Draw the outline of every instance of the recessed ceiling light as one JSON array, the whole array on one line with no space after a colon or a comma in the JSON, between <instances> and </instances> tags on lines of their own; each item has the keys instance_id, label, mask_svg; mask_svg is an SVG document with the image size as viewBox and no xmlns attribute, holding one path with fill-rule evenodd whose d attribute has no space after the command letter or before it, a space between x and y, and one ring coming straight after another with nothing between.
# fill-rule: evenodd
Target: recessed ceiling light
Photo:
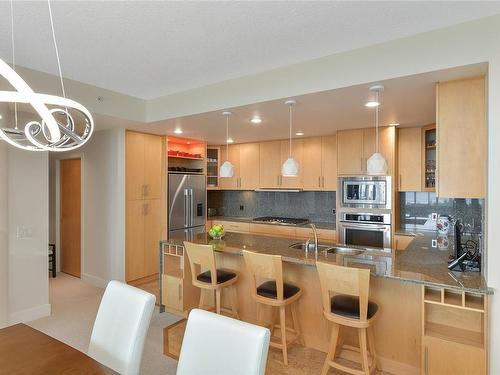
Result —
<instances>
[{"instance_id":1,"label":"recessed ceiling light","mask_svg":"<svg viewBox=\"0 0 500 375\"><path fill-rule=\"evenodd\" d=\"M0 113L0 121L3 117Z\"/></svg>"},{"instance_id":2,"label":"recessed ceiling light","mask_svg":"<svg viewBox=\"0 0 500 375\"><path fill-rule=\"evenodd\" d=\"M300 131L298 132L296 132L295 135L298 136L303 136L304 134L304 132Z\"/></svg>"},{"instance_id":3,"label":"recessed ceiling light","mask_svg":"<svg viewBox=\"0 0 500 375\"><path fill-rule=\"evenodd\" d=\"M392 122L388 125L391 126L398 126L401 124L397 122Z\"/></svg>"},{"instance_id":4,"label":"recessed ceiling light","mask_svg":"<svg viewBox=\"0 0 500 375\"><path fill-rule=\"evenodd\" d=\"M259 116L253 116L251 120L250 121L254 124L259 124L263 121L262 120Z\"/></svg>"},{"instance_id":5,"label":"recessed ceiling light","mask_svg":"<svg viewBox=\"0 0 500 375\"><path fill-rule=\"evenodd\" d=\"M379 102L375 101L369 101L364 105L369 108L373 108L379 106L380 104Z\"/></svg>"},{"instance_id":6,"label":"recessed ceiling light","mask_svg":"<svg viewBox=\"0 0 500 375\"><path fill-rule=\"evenodd\" d=\"M182 134L183 133L182 129L178 128L177 127L174 131L175 134Z\"/></svg>"},{"instance_id":7,"label":"recessed ceiling light","mask_svg":"<svg viewBox=\"0 0 500 375\"><path fill-rule=\"evenodd\" d=\"M227 141L227 143L234 143L234 140L232 138L228 138Z\"/></svg>"}]
</instances>

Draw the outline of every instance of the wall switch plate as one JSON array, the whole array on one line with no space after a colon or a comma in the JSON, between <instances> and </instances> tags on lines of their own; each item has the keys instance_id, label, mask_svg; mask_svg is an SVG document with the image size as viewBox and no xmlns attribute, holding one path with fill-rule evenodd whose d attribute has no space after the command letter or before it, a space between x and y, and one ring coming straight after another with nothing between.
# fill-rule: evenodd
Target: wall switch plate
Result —
<instances>
[{"instance_id":1,"label":"wall switch plate","mask_svg":"<svg viewBox=\"0 0 500 375\"><path fill-rule=\"evenodd\" d=\"M336 209L332 209L332 214L335 215L336 215Z\"/></svg>"},{"instance_id":2,"label":"wall switch plate","mask_svg":"<svg viewBox=\"0 0 500 375\"><path fill-rule=\"evenodd\" d=\"M434 239L431 241L431 245L433 248L437 248L438 244L436 239Z\"/></svg>"},{"instance_id":3,"label":"wall switch plate","mask_svg":"<svg viewBox=\"0 0 500 375\"><path fill-rule=\"evenodd\" d=\"M431 220L436 221L437 221L438 217L438 214L436 213L432 213L431 216Z\"/></svg>"},{"instance_id":4,"label":"wall switch plate","mask_svg":"<svg viewBox=\"0 0 500 375\"><path fill-rule=\"evenodd\" d=\"M244 210L244 206L242 205L239 206L240 211L243 211Z\"/></svg>"}]
</instances>

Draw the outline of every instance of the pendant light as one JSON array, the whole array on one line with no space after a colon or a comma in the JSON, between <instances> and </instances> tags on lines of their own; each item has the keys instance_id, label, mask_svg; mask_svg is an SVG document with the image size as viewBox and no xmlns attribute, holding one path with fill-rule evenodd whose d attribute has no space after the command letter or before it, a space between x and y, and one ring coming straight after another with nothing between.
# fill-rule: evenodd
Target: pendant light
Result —
<instances>
[{"instance_id":1,"label":"pendant light","mask_svg":"<svg viewBox=\"0 0 500 375\"><path fill-rule=\"evenodd\" d=\"M374 106L375 108L375 116L376 138L376 145L375 152L367 161L367 171L369 175L383 175L387 174L388 169L388 165L386 160L383 155L379 151L379 116L380 106L379 95L384 89L384 85L377 85L370 87L370 91L375 92L375 100L371 102L378 104Z\"/></svg>"},{"instance_id":2,"label":"pendant light","mask_svg":"<svg viewBox=\"0 0 500 375\"><path fill-rule=\"evenodd\" d=\"M223 178L228 178L233 177L234 173L234 167L230 161L228 160L227 160L221 165L220 170L220 177ZM229 111L225 111L221 114L226 117L226 158L229 158L229 117L233 114Z\"/></svg>"},{"instance_id":3,"label":"pendant light","mask_svg":"<svg viewBox=\"0 0 500 375\"><path fill-rule=\"evenodd\" d=\"M0 58L0 76L6 79L16 91L0 91L0 102L14 103L15 121L14 127L8 128L0 128L0 138L20 149L31 151L67 151L76 149L86 143L91 136L94 128L94 122L91 114L84 106L72 100L66 98L61 66L56 40L51 7L50 0L47 0L53 41L57 61L62 94L64 97L35 93L21 77L16 73L14 35L13 0L11 0L12 68ZM26 123L23 130L18 128L17 103L30 104L36 113L40 116L40 120L36 120ZM80 132L75 131L75 123L74 114L79 114L83 120L83 126Z\"/></svg>"},{"instance_id":4,"label":"pendant light","mask_svg":"<svg viewBox=\"0 0 500 375\"><path fill-rule=\"evenodd\" d=\"M282 168L282 177L297 177L299 173L299 165L297 161L292 157L292 107L296 104L295 100L291 99L286 101L285 104L289 106L289 158L283 163Z\"/></svg>"}]
</instances>

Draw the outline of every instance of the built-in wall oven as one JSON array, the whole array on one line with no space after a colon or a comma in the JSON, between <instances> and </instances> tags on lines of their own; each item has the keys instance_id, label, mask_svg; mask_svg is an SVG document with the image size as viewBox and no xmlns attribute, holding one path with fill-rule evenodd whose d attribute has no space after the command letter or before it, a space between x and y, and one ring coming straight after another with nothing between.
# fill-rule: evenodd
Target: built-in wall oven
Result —
<instances>
[{"instance_id":1,"label":"built-in wall oven","mask_svg":"<svg viewBox=\"0 0 500 375\"><path fill-rule=\"evenodd\" d=\"M373 248L382 248L387 250L391 250L391 215L388 213L360 213L342 212L338 222L337 235L341 244L350 245Z\"/></svg>"},{"instance_id":2,"label":"built-in wall oven","mask_svg":"<svg viewBox=\"0 0 500 375\"><path fill-rule=\"evenodd\" d=\"M340 202L340 207L349 208L382 209L391 209L391 176L352 176L350 177L341 177L339 180L339 189L341 193Z\"/></svg>"}]
</instances>

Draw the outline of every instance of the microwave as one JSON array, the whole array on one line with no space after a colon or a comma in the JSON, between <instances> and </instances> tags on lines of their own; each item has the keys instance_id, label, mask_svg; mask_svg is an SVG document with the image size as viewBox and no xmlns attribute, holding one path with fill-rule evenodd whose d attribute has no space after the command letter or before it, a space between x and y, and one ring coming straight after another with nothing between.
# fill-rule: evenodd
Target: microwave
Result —
<instances>
[{"instance_id":1,"label":"microwave","mask_svg":"<svg viewBox=\"0 0 500 375\"><path fill-rule=\"evenodd\" d=\"M340 207L350 208L390 209L391 209L391 176L353 176L351 177L340 177L339 182L339 187L341 192Z\"/></svg>"}]
</instances>

